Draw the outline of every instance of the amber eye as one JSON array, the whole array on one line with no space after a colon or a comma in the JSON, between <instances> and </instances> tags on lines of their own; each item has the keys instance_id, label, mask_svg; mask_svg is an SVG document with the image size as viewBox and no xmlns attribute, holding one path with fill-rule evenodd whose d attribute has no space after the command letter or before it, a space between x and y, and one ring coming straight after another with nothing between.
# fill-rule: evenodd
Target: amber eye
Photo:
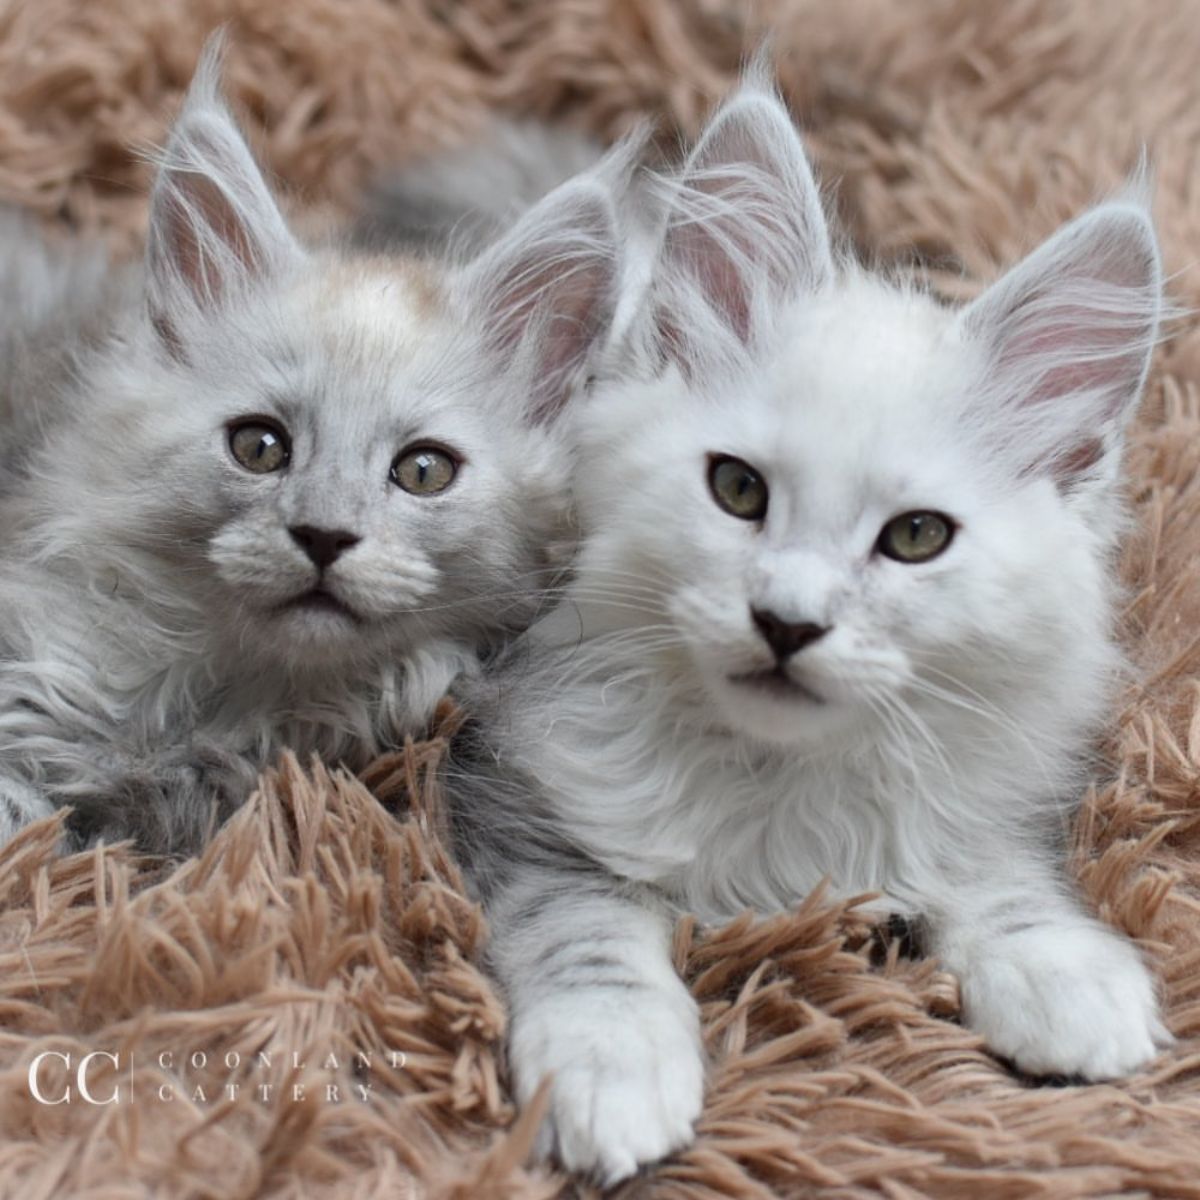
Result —
<instances>
[{"instance_id":1,"label":"amber eye","mask_svg":"<svg viewBox=\"0 0 1200 1200\"><path fill-rule=\"evenodd\" d=\"M229 446L235 460L248 471L265 474L280 470L288 464L290 457L290 446L286 432L279 426L260 419L253 419L231 425L229 429Z\"/></svg>"},{"instance_id":2,"label":"amber eye","mask_svg":"<svg viewBox=\"0 0 1200 1200\"><path fill-rule=\"evenodd\" d=\"M936 512L915 511L896 516L883 527L876 545L879 552L899 562L918 563L929 561L944 551L952 540L956 526L951 518Z\"/></svg>"},{"instance_id":3,"label":"amber eye","mask_svg":"<svg viewBox=\"0 0 1200 1200\"><path fill-rule=\"evenodd\" d=\"M418 496L425 496L440 493L450 486L457 474L458 462L444 450L431 446L416 446L403 451L393 462L390 474L391 480L405 491Z\"/></svg>"},{"instance_id":4,"label":"amber eye","mask_svg":"<svg viewBox=\"0 0 1200 1200\"><path fill-rule=\"evenodd\" d=\"M767 484L759 472L742 460L729 456L715 456L710 456L709 483L714 498L720 507L733 516L745 520L760 520L765 516L768 499Z\"/></svg>"}]
</instances>

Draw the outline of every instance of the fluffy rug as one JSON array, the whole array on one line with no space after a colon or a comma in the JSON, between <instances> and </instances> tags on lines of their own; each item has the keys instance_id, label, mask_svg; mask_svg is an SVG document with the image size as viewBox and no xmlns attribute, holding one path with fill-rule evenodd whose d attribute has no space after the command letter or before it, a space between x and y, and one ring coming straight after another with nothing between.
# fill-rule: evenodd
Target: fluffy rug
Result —
<instances>
[{"instance_id":1,"label":"fluffy rug","mask_svg":"<svg viewBox=\"0 0 1200 1200\"><path fill-rule=\"evenodd\" d=\"M133 250L145 212L145 147L159 140L208 30L231 22L230 88L265 159L304 210L348 213L370 173L470 135L492 108L541 113L609 136L646 111L671 135L692 133L764 29L771 29L780 77L855 242L874 260L916 262L944 292L965 295L1086 203L1118 186L1146 146L1157 176L1157 212L1176 298L1186 310L1199 301L1200 1L1012 0L847 0L243 0L9 0L0 10L0 198ZM434 771L452 713L432 738L353 780L319 765L284 761L202 858L169 872L120 848L56 861L53 825L32 828L0 855L0 1195L24 1197L546 1197L575 1193L577 1183L524 1161L536 1113L517 1121L504 1084L502 1006L477 965L486 930L442 848ZM1127 542L1125 635L1142 677L1111 717L1104 769L1082 804L1074 869L1105 918L1138 937L1159 966L1175 1049L1121 1086L1051 1087L1015 1078L958 1024L954 981L818 895L787 916L704 932L682 922L675 955L702 1004L712 1073L696 1146L623 1187L626 1197L1101 1197L1200 1197L1200 331L1190 315L1178 321L1156 364L1128 465L1137 523Z\"/></svg>"}]
</instances>

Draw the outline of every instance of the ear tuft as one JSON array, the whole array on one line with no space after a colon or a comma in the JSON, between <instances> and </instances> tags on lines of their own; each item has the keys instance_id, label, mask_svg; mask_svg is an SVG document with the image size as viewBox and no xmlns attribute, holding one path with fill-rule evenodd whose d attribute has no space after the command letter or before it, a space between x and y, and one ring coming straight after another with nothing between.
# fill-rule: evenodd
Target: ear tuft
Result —
<instances>
[{"instance_id":1,"label":"ear tuft","mask_svg":"<svg viewBox=\"0 0 1200 1200\"><path fill-rule=\"evenodd\" d=\"M985 403L993 412L979 415L1008 427L1006 441L1024 459L1020 469L1048 471L1062 489L1069 489L1091 473L1119 443L1141 393L1158 333L1162 302L1161 264L1153 226L1146 208L1131 198L1101 206L1072 221L962 312L960 321L965 337L983 346L990 377Z\"/></svg>"},{"instance_id":2,"label":"ear tuft","mask_svg":"<svg viewBox=\"0 0 1200 1200\"><path fill-rule=\"evenodd\" d=\"M159 159L159 171L152 193L147 252L147 268L152 320L176 351L178 318L188 311L211 311L235 292L279 270L302 255L246 143L221 98L219 88L224 41L218 33L207 43L166 147Z\"/></svg>"}]
</instances>

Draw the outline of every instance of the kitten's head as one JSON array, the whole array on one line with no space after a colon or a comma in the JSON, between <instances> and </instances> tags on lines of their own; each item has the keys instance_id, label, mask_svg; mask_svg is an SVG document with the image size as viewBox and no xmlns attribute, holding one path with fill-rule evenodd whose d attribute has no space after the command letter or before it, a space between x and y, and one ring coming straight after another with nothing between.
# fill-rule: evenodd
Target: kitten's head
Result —
<instances>
[{"instance_id":1,"label":"kitten's head","mask_svg":"<svg viewBox=\"0 0 1200 1200\"><path fill-rule=\"evenodd\" d=\"M925 722L990 711L999 730L1019 708L1026 718L1094 720L1111 669L1109 551L1121 515L1116 480L1124 429L1139 395L1157 332L1161 272L1152 225L1136 201L1103 205L1070 224L965 309L954 313L912 288L890 286L836 261L816 188L792 123L774 96L752 86L719 112L676 183L656 277L632 338L643 382L608 381L586 411L579 501L586 541L578 595L598 626L621 630L614 644L655 661L727 728L762 740L815 749L902 731L911 743L934 737Z\"/></svg>"},{"instance_id":2,"label":"kitten's head","mask_svg":"<svg viewBox=\"0 0 1200 1200\"><path fill-rule=\"evenodd\" d=\"M152 196L143 315L105 361L85 402L96 412L74 435L79 445L54 447L50 469L67 490L61 540L107 558L132 589L166 609L191 606L208 634L257 659L320 665L450 637L474 641L527 622L550 564L548 548L563 532L566 461L556 423L593 343L610 319L615 283L616 233L608 189L586 177L558 188L482 255L465 264L355 256L337 249L307 250L293 235L218 93L216 48L206 53L164 154Z\"/></svg>"}]
</instances>

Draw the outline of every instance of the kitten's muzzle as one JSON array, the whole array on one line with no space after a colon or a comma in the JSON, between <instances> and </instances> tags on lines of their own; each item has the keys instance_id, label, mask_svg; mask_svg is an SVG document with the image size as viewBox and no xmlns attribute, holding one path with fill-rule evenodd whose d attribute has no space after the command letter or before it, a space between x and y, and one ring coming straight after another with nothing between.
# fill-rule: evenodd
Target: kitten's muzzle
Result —
<instances>
[{"instance_id":1,"label":"kitten's muzzle","mask_svg":"<svg viewBox=\"0 0 1200 1200\"><path fill-rule=\"evenodd\" d=\"M280 606L280 611L298 611L326 612L342 616L358 624L361 619L352 608L323 586L318 585L286 602Z\"/></svg>"},{"instance_id":2,"label":"kitten's muzzle","mask_svg":"<svg viewBox=\"0 0 1200 1200\"><path fill-rule=\"evenodd\" d=\"M830 627L822 626L809 622L788 622L771 611L751 607L751 616L753 623L776 657L777 662L781 665L794 655L829 632Z\"/></svg>"},{"instance_id":3,"label":"kitten's muzzle","mask_svg":"<svg viewBox=\"0 0 1200 1200\"><path fill-rule=\"evenodd\" d=\"M352 548L361 541L361 537L350 531L338 529L329 529L306 525L289 526L288 531L293 540L317 568L322 571L333 563L346 551Z\"/></svg>"},{"instance_id":4,"label":"kitten's muzzle","mask_svg":"<svg viewBox=\"0 0 1200 1200\"><path fill-rule=\"evenodd\" d=\"M778 664L774 667L756 670L728 676L730 682L743 686L751 687L771 697L787 700L804 700L817 705L824 705L825 701L822 697L792 677L783 664Z\"/></svg>"}]
</instances>

